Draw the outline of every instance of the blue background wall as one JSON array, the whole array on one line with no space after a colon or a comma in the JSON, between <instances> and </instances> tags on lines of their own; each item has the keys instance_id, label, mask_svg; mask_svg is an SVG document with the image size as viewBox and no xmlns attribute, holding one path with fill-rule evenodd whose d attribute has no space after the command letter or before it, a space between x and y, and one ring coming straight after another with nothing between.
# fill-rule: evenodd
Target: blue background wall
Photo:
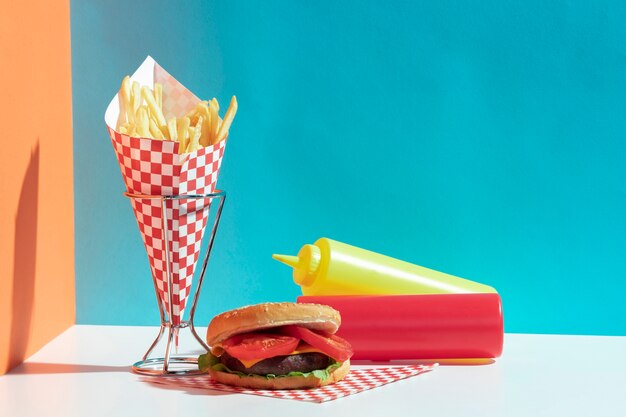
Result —
<instances>
[{"instance_id":1,"label":"blue background wall","mask_svg":"<svg viewBox=\"0 0 626 417\"><path fill-rule=\"evenodd\" d=\"M223 104L236 93L241 107L233 126L219 183L229 194L198 316L200 325L219 311L249 303L294 299L299 293L287 268L270 259L273 252L295 253L301 244L326 236L498 287L503 298L507 332L626 334L626 73L626 10L621 2L550 1L398 2L391 7L380 2L204 1L165 2L88 1L72 1L72 48L75 144L77 314L79 323L156 324L158 320L147 260L129 202L121 195L124 187L103 120L104 111L124 75L132 72L149 53L201 98L217 97Z\"/></svg>"}]
</instances>

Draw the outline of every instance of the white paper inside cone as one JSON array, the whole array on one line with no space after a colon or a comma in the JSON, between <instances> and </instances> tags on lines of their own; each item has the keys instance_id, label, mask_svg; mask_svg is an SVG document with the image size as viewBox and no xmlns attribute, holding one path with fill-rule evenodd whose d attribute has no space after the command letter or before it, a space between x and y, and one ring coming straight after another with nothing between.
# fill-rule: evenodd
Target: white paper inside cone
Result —
<instances>
[{"instance_id":1,"label":"white paper inside cone","mask_svg":"<svg viewBox=\"0 0 626 417\"><path fill-rule=\"evenodd\" d=\"M159 64L150 56L148 56L131 77L131 81L137 81L140 85L145 86L153 87L154 79L154 67ZM113 98L109 104L105 113L105 124L116 131L117 123L120 111L118 92ZM120 85L122 80L120 79Z\"/></svg>"},{"instance_id":2,"label":"white paper inside cone","mask_svg":"<svg viewBox=\"0 0 626 417\"><path fill-rule=\"evenodd\" d=\"M163 107L165 118L182 116L194 108L200 99L174 78L154 60L151 56L147 56L143 62L137 69L130 78L131 82L136 81L142 86L147 86L152 89L155 81L163 84ZM109 104L105 113L105 122L109 128L116 130L117 126L117 122L120 115L119 97L117 93ZM119 79L121 84L122 78Z\"/></svg>"}]
</instances>

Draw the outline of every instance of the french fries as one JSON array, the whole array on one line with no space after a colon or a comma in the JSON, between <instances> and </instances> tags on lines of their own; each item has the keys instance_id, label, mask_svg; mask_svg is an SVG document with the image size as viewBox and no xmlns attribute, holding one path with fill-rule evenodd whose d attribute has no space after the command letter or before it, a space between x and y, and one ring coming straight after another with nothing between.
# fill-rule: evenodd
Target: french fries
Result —
<instances>
[{"instance_id":1,"label":"french fries","mask_svg":"<svg viewBox=\"0 0 626 417\"><path fill-rule=\"evenodd\" d=\"M225 139L237 111L237 103L235 95L231 100L223 120L219 115L219 102L214 98L209 101L201 101L186 115L167 118L163 111L163 86L156 82L152 89L147 86L140 86L136 81L132 82L127 75L123 80L119 91L120 115L116 131L125 134L160 140L179 141L179 154L193 152L203 147L213 145Z\"/></svg>"}]
</instances>

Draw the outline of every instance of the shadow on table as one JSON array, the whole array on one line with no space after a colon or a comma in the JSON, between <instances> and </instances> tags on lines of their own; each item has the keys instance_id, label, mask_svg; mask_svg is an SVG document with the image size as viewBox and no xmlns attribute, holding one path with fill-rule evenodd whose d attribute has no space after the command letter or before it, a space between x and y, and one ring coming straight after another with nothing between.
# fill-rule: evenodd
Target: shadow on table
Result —
<instances>
[{"instance_id":1,"label":"shadow on table","mask_svg":"<svg viewBox=\"0 0 626 417\"><path fill-rule=\"evenodd\" d=\"M27 362L15 368L9 373L14 375L25 374L52 374L75 373L87 373L110 372L130 372L130 366L112 366L92 365L49 363Z\"/></svg>"},{"instance_id":2,"label":"shadow on table","mask_svg":"<svg viewBox=\"0 0 626 417\"><path fill-rule=\"evenodd\" d=\"M140 380L147 383L156 388L167 390L180 391L187 393L189 395L212 396L216 396L231 395L236 394L236 392L213 390L215 389L201 388L195 388L183 385L177 385L171 380L165 384L161 378L163 377L153 377L156 379L152 379L152 377L145 377ZM176 378L174 377L164 377L167 378ZM186 377L180 377L184 379Z\"/></svg>"}]
</instances>

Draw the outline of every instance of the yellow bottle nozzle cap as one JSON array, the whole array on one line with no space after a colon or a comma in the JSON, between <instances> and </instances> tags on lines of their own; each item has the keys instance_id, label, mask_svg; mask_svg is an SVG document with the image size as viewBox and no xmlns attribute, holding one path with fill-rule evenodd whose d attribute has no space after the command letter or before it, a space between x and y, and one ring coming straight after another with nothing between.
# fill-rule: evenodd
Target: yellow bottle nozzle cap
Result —
<instances>
[{"instance_id":1,"label":"yellow bottle nozzle cap","mask_svg":"<svg viewBox=\"0 0 626 417\"><path fill-rule=\"evenodd\" d=\"M294 268L293 275L294 280L297 284L307 286L312 284L315 279L315 274L319 266L321 257L320 251L318 246L308 244L303 246L298 255L299 256L282 255L276 254L272 255L273 258L281 262Z\"/></svg>"},{"instance_id":2,"label":"yellow bottle nozzle cap","mask_svg":"<svg viewBox=\"0 0 626 417\"><path fill-rule=\"evenodd\" d=\"M298 256L284 255L276 254L272 254L273 259L277 260L285 264L294 268L296 268L298 264L299 260Z\"/></svg>"}]
</instances>

